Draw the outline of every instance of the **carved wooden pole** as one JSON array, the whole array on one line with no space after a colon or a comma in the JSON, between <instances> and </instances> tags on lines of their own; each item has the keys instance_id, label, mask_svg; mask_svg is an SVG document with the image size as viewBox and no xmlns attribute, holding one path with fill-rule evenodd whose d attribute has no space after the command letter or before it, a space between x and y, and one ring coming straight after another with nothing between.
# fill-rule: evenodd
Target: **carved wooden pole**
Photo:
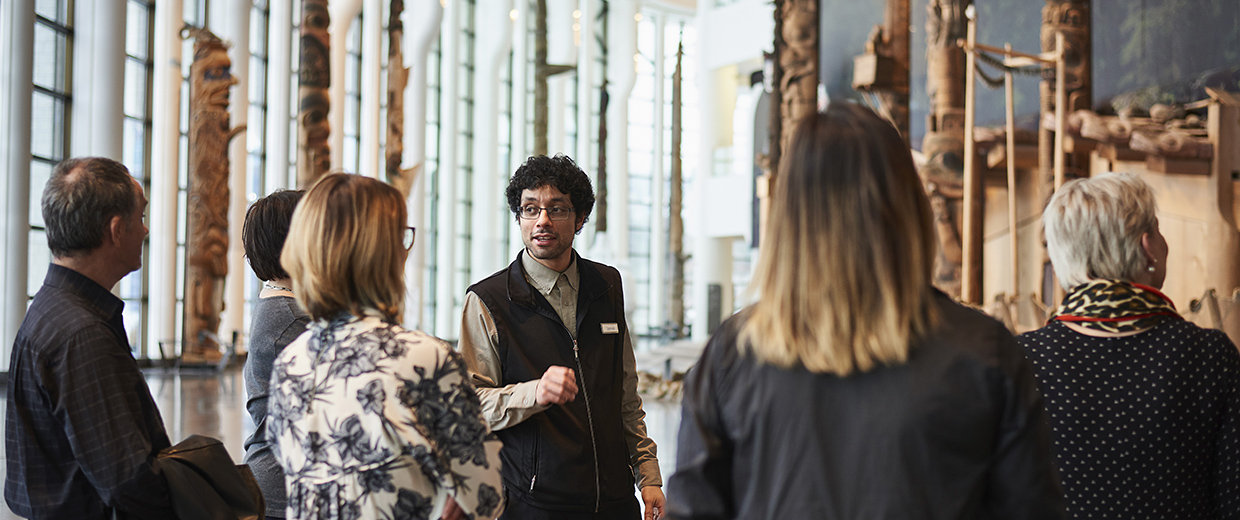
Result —
<instances>
[{"instance_id":1,"label":"carved wooden pole","mask_svg":"<svg viewBox=\"0 0 1240 520\"><path fill-rule=\"evenodd\" d=\"M548 120L549 116L548 79L552 76L573 70L575 66L567 65L548 65L547 60L547 13L546 0L537 0L535 18L535 67L534 90L535 97L534 118L534 155L546 155L548 151Z\"/></svg>"},{"instance_id":2,"label":"carved wooden pole","mask_svg":"<svg viewBox=\"0 0 1240 520\"><path fill-rule=\"evenodd\" d=\"M932 205L940 247L934 271L934 284L952 296L960 297L963 256L961 220L963 191L965 79L965 55L956 42L966 37L965 9L971 2L967 0L930 0L927 5L926 37L927 47L927 91L930 101L922 147L926 162L921 171Z\"/></svg>"},{"instance_id":3,"label":"carved wooden pole","mask_svg":"<svg viewBox=\"0 0 1240 520\"><path fill-rule=\"evenodd\" d=\"M771 98L770 147L766 174L759 181L756 189L760 202L759 217L761 221L759 229L765 228L769 205L769 195L778 180L778 172L795 121L803 116L813 114L817 107L818 65L818 0L775 0L774 52L771 58L772 64L771 79L772 91Z\"/></svg>"},{"instance_id":4,"label":"carved wooden pole","mask_svg":"<svg viewBox=\"0 0 1240 520\"><path fill-rule=\"evenodd\" d=\"M326 0L302 0L302 15L298 80L299 89L297 173L299 188L307 188L330 169L330 149L328 141L330 134L330 122L328 118L330 99L328 91L330 84L330 64L329 55L330 41L328 33L330 18Z\"/></svg>"},{"instance_id":5,"label":"carved wooden pole","mask_svg":"<svg viewBox=\"0 0 1240 520\"><path fill-rule=\"evenodd\" d=\"M1062 82L1067 106L1063 112L1069 113L1092 107L1092 75L1091 20L1089 0L1047 0L1042 12L1041 45L1043 53L1056 53L1056 33L1062 33L1064 44L1063 67L1062 79L1051 69L1045 69L1040 87L1040 124L1056 110L1057 82ZM1054 129L1041 125L1039 132L1039 158L1038 195L1043 205L1054 192L1055 136ZM1059 304L1058 297L1043 294L1043 302L1054 306ZM1060 161L1068 161L1060 167L1072 168L1078 167L1072 157L1065 157ZM1041 247L1041 265L1046 266L1049 261L1045 248ZM1051 280L1051 285L1059 289L1059 284Z\"/></svg>"},{"instance_id":6,"label":"carved wooden pole","mask_svg":"<svg viewBox=\"0 0 1240 520\"><path fill-rule=\"evenodd\" d=\"M975 93L976 77L975 65L976 54L970 51L966 55L965 78L965 126L964 130L963 183L964 188L963 201L963 259L961 279L961 301L978 305L982 303L982 277L983 217L983 190L981 174L977 165L976 143L974 138L976 105ZM974 8L970 5L967 9L968 16L967 33L967 46L971 50L976 42L976 20L973 16Z\"/></svg>"},{"instance_id":7,"label":"carved wooden pole","mask_svg":"<svg viewBox=\"0 0 1240 520\"><path fill-rule=\"evenodd\" d=\"M672 267L671 276L670 320L677 327L678 337L684 329L685 319L684 296L684 278L685 260L683 240L682 197L682 114L682 88L683 34L682 40L678 45L676 60L672 81L672 112L671 157L669 238Z\"/></svg>"},{"instance_id":8,"label":"carved wooden pole","mask_svg":"<svg viewBox=\"0 0 1240 520\"><path fill-rule=\"evenodd\" d=\"M888 0L885 11L884 38L886 53L893 59L892 82L891 88L880 91L879 95L887 109L892 122L907 142L909 138L909 105L911 54L909 32L910 0Z\"/></svg>"},{"instance_id":9,"label":"carved wooden pole","mask_svg":"<svg viewBox=\"0 0 1240 520\"><path fill-rule=\"evenodd\" d=\"M400 17L403 12L403 0L391 0L390 6L387 99L387 121L385 155L385 170L387 181L399 190L403 196L407 198L420 168L402 169L404 112L403 100L408 78L409 69L403 65L403 53L401 47L403 35L403 24Z\"/></svg>"},{"instance_id":10,"label":"carved wooden pole","mask_svg":"<svg viewBox=\"0 0 1240 520\"><path fill-rule=\"evenodd\" d=\"M229 166L228 143L242 128L231 130L228 109L229 88L238 82L230 73L231 64L225 43L208 30L188 28L182 32L194 38L194 58L190 71L189 183L187 197L188 215L187 228L184 324L182 358L189 363L218 361L222 354L215 340L224 306L224 281L228 271L226 254L228 249Z\"/></svg>"}]
</instances>

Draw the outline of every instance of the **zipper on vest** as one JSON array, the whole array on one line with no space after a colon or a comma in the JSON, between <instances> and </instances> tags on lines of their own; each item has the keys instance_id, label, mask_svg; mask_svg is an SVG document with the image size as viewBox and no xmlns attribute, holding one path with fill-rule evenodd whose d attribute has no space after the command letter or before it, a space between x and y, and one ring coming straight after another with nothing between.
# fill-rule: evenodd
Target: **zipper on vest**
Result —
<instances>
[{"instance_id":1,"label":"zipper on vest","mask_svg":"<svg viewBox=\"0 0 1240 520\"><path fill-rule=\"evenodd\" d=\"M534 490L537 475L535 473L531 479L531 481L529 491L532 494Z\"/></svg>"},{"instance_id":2,"label":"zipper on vest","mask_svg":"<svg viewBox=\"0 0 1240 520\"><path fill-rule=\"evenodd\" d=\"M595 513L599 513L601 502L601 490L597 446L592 419L592 414L590 404L590 400L579 355L579 350L576 338L573 338L573 352L580 376L582 384L581 390L584 396L587 409L587 416L591 437L591 444L593 452L595 465L596 502Z\"/></svg>"}]
</instances>

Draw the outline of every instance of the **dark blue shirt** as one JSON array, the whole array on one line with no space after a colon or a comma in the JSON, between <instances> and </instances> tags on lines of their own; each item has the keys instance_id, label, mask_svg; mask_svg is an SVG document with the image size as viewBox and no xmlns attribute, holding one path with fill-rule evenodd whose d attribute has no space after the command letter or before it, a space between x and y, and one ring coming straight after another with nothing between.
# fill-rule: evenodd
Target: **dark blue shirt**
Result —
<instances>
[{"instance_id":1,"label":"dark blue shirt","mask_svg":"<svg viewBox=\"0 0 1240 520\"><path fill-rule=\"evenodd\" d=\"M7 465L5 500L14 513L27 518L110 519L115 509L137 518L174 518L166 483L151 466L158 451L170 445L160 414L144 379L131 354L122 319L123 302L105 288L78 272L52 264L41 289L35 296L16 337L11 356L5 434Z\"/></svg>"}]
</instances>

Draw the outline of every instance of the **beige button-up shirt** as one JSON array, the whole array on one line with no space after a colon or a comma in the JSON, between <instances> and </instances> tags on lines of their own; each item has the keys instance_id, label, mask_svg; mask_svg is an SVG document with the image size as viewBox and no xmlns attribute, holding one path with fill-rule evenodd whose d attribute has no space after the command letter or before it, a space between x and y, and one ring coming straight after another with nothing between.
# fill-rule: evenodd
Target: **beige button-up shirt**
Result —
<instances>
[{"instance_id":1,"label":"beige button-up shirt","mask_svg":"<svg viewBox=\"0 0 1240 520\"><path fill-rule=\"evenodd\" d=\"M501 386L502 368L497 349L499 341L498 332L490 312L476 294L469 292L465 298L460 338L458 347L466 363L482 404L483 415L493 431L513 426L546 409L536 403L537 380ZM661 486L662 481L657 459L657 447L647 434L641 400L637 392L636 364L630 336L626 334L623 340L623 355L624 393L621 410L630 462L638 487ZM525 253L521 255L527 281L546 298L572 336L576 337L576 308L580 278L575 259L563 273L552 270Z\"/></svg>"}]
</instances>

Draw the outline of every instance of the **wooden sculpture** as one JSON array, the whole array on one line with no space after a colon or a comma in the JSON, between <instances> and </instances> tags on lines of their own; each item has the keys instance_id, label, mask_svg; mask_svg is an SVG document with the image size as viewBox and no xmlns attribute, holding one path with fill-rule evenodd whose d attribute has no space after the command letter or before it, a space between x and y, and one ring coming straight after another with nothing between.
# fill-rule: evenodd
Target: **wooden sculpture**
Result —
<instances>
[{"instance_id":1,"label":"wooden sculpture","mask_svg":"<svg viewBox=\"0 0 1240 520\"><path fill-rule=\"evenodd\" d=\"M328 118L330 99L328 91L330 84L329 34L330 16L326 0L302 0L302 15L298 80L299 107L298 112L297 182L299 187L306 189L330 169L330 122Z\"/></svg>"},{"instance_id":2,"label":"wooden sculpture","mask_svg":"<svg viewBox=\"0 0 1240 520\"><path fill-rule=\"evenodd\" d=\"M874 27L867 41L864 53L854 58L853 88L873 92L879 99L878 111L893 124L907 141L909 137L910 34L909 19L910 0L886 0L884 25Z\"/></svg>"},{"instance_id":3,"label":"wooden sculpture","mask_svg":"<svg viewBox=\"0 0 1240 520\"><path fill-rule=\"evenodd\" d=\"M818 64L819 27L818 0L784 0L776 3L776 12L781 21L778 25L776 50L781 72L779 80L781 128L779 136L781 153L786 151L794 123L801 118L814 113L817 108L817 88L819 83Z\"/></svg>"},{"instance_id":4,"label":"wooden sculpture","mask_svg":"<svg viewBox=\"0 0 1240 520\"><path fill-rule=\"evenodd\" d=\"M940 246L934 273L935 286L955 297L960 297L963 255L961 239L963 232L961 225L963 190L964 144L965 55L956 42L966 36L967 23L965 13L970 0L932 0L928 3L926 24L927 92L930 99L930 107L921 149L926 162L920 170L931 198Z\"/></svg>"},{"instance_id":5,"label":"wooden sculpture","mask_svg":"<svg viewBox=\"0 0 1240 520\"><path fill-rule=\"evenodd\" d=\"M683 187L682 164L682 90L683 34L678 46L675 66L672 79L671 136L671 160L669 206L669 247L672 265L671 274L670 322L675 328L675 337L681 337L684 331L685 319L684 291L685 281L684 225L682 215L682 191Z\"/></svg>"},{"instance_id":6,"label":"wooden sculpture","mask_svg":"<svg viewBox=\"0 0 1240 520\"><path fill-rule=\"evenodd\" d=\"M189 363L218 361L222 354L218 345L208 338L217 335L224 304L224 283L228 270L226 254L229 246L228 221L229 196L229 140L245 128L230 129L228 89L238 81L230 73L231 62L227 54L227 45L208 30L188 27L182 31L184 36L194 38L194 56L190 71L190 101L188 185L187 201L188 211L186 254L187 262L184 293L184 317L182 359Z\"/></svg>"},{"instance_id":7,"label":"wooden sculpture","mask_svg":"<svg viewBox=\"0 0 1240 520\"><path fill-rule=\"evenodd\" d=\"M403 11L403 0L391 0L390 7L387 97L387 132L385 151L385 170L387 181L399 190L404 197L408 198L412 186L420 169L420 165L407 169L400 168L403 158L404 94L408 79L409 69L403 65L403 53L401 49L401 41L403 37L403 24L400 18Z\"/></svg>"},{"instance_id":8,"label":"wooden sculpture","mask_svg":"<svg viewBox=\"0 0 1240 520\"><path fill-rule=\"evenodd\" d=\"M575 70L575 66L567 65L548 65L547 16L546 0L537 0L535 18L536 27L535 32L535 64L534 93L535 97L534 114L534 155L546 155L548 151L549 88L548 81L551 76Z\"/></svg>"}]
</instances>

